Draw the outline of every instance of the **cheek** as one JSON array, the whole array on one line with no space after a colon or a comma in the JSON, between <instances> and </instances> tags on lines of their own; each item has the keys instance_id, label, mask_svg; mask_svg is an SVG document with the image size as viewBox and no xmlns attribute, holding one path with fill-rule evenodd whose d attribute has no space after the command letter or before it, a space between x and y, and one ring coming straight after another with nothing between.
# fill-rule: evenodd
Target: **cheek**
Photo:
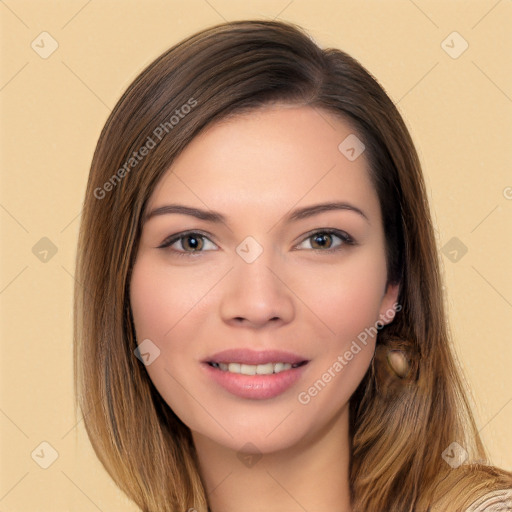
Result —
<instances>
[{"instance_id":1,"label":"cheek","mask_svg":"<svg viewBox=\"0 0 512 512\"><path fill-rule=\"evenodd\" d=\"M138 341L147 338L162 341L170 339L174 329L178 330L187 323L189 313L201 309L201 300L211 285L207 278L203 279L187 271L170 272L168 268L160 266L144 256L137 260L133 270L130 286L130 302L135 324Z\"/></svg>"},{"instance_id":2,"label":"cheek","mask_svg":"<svg viewBox=\"0 0 512 512\"><path fill-rule=\"evenodd\" d=\"M327 328L327 336L338 349L355 338L368 327L374 326L379 317L379 313L386 283L386 266L384 256L378 252L362 251L344 265L324 269L317 273L311 281L302 288L299 296L304 297L304 301Z\"/></svg>"}]
</instances>

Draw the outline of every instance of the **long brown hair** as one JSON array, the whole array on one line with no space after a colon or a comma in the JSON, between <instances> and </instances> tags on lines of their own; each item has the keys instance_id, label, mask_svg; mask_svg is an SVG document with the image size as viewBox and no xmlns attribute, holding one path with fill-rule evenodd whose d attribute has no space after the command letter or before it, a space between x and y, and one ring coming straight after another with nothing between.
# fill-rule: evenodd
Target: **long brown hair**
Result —
<instances>
[{"instance_id":1,"label":"long brown hair","mask_svg":"<svg viewBox=\"0 0 512 512\"><path fill-rule=\"evenodd\" d=\"M190 432L163 400L149 378L143 363L134 354L136 344L129 300L130 271L135 261L146 203L159 179L189 142L209 124L275 102L308 106L338 115L349 123L366 147L370 176L379 198L385 232L388 283L400 283L400 313L379 331L373 363L351 400L350 428L352 441L350 479L354 512L463 510L488 490L512 487L512 474L485 465L485 453L452 355L443 302L438 256L420 163L413 143L399 111L375 79L355 59L338 49L321 49L301 28L289 23L270 21L238 21L219 25L194 34L155 59L129 86L106 121L95 150L86 191L78 245L75 298L75 392L90 441L99 459L119 487L145 512L206 511L208 505ZM388 362L389 349L399 349L406 357L410 367L406 375L393 373ZM442 457L449 448L468 455L467 463L454 468Z\"/></svg>"}]
</instances>

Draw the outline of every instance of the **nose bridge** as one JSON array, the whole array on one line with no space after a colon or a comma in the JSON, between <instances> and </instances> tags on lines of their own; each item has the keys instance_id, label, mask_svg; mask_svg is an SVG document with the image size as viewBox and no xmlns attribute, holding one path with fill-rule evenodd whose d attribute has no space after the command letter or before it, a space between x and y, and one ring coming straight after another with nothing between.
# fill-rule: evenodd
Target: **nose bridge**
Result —
<instances>
[{"instance_id":1,"label":"nose bridge","mask_svg":"<svg viewBox=\"0 0 512 512\"><path fill-rule=\"evenodd\" d=\"M229 282L224 291L222 298L221 313L226 321L233 319L244 319L251 323L260 324L276 318L287 321L293 317L293 309L292 295L280 275L283 267L277 264L280 258L269 242L259 242L254 236L247 236L236 248L233 263L234 268L230 274Z\"/></svg>"},{"instance_id":2,"label":"nose bridge","mask_svg":"<svg viewBox=\"0 0 512 512\"><path fill-rule=\"evenodd\" d=\"M274 288L275 273L277 272L276 265L277 256L274 252L272 247L267 244L264 246L256 241L253 237L248 237L236 249L237 256L235 259L235 273L239 279L252 287L256 286L258 288L265 289Z\"/></svg>"}]
</instances>

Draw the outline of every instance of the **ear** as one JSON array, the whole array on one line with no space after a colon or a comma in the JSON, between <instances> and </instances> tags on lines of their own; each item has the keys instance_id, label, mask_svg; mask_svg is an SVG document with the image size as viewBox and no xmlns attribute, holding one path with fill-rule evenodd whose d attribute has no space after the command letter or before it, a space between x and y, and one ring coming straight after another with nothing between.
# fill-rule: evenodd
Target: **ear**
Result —
<instances>
[{"instance_id":1,"label":"ear","mask_svg":"<svg viewBox=\"0 0 512 512\"><path fill-rule=\"evenodd\" d=\"M396 284L388 284L384 294L382 298L381 305L379 312L379 321L385 325L389 323L394 319L396 312L400 311L402 307L401 305L397 304L400 287L400 283Z\"/></svg>"}]
</instances>

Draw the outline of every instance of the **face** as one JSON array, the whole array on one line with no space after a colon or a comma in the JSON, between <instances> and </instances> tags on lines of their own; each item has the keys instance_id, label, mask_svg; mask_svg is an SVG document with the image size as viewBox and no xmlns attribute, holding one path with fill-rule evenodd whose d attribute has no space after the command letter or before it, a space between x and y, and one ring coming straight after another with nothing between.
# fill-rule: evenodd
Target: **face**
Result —
<instances>
[{"instance_id":1,"label":"face","mask_svg":"<svg viewBox=\"0 0 512 512\"><path fill-rule=\"evenodd\" d=\"M130 285L130 298L138 341L151 355L146 370L164 400L193 433L236 451L250 441L263 453L284 449L313 438L347 408L348 401L369 367L375 346L375 329L392 320L399 287L386 285L385 241L378 198L370 181L364 151L361 155L337 148L353 131L348 123L331 114L308 107L274 105L212 125L189 144L157 185L150 198ZM323 203L345 203L341 208L310 208ZM178 209L176 205L203 211L208 215L193 216L194 210Z\"/></svg>"}]
</instances>

